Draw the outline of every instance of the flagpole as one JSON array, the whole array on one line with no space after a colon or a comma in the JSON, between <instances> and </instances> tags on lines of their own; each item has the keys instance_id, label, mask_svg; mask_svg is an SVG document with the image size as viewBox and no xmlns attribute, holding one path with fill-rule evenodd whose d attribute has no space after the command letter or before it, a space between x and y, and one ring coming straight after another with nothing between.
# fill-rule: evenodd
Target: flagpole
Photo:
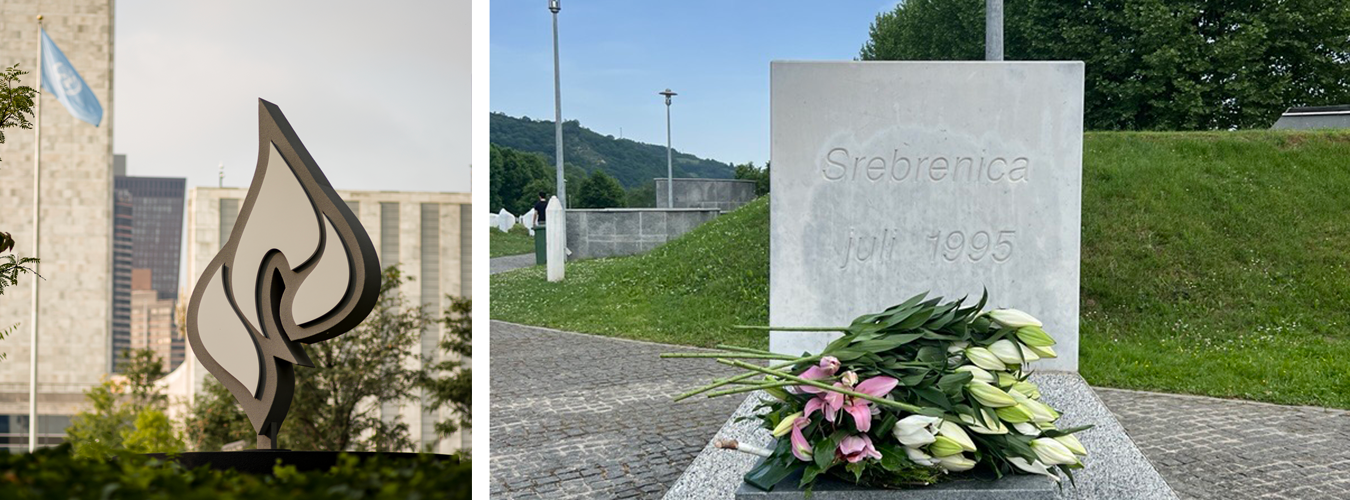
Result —
<instances>
[{"instance_id":1,"label":"flagpole","mask_svg":"<svg viewBox=\"0 0 1350 500\"><path fill-rule=\"evenodd\" d=\"M40 230L39 221L40 197L40 159L41 155L40 134L41 129L42 45L42 15L38 15L37 19L39 30L37 44L36 86L39 90L35 105L35 149L33 213L33 251L32 256L35 260L33 267L34 274L38 274L38 267ZM29 395L29 453L36 451L38 440L37 387L38 365L38 317L39 287L40 279L32 279L33 287L31 298L30 388Z\"/></svg>"}]
</instances>

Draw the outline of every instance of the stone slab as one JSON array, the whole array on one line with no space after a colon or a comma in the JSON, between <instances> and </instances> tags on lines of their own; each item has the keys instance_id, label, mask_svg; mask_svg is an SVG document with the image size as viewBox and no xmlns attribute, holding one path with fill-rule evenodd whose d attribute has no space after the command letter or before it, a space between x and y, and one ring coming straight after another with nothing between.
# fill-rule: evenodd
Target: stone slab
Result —
<instances>
[{"instance_id":1,"label":"stone slab","mask_svg":"<svg viewBox=\"0 0 1350 500\"><path fill-rule=\"evenodd\" d=\"M1040 386L1044 401L1063 412L1060 427L1067 427L1091 424L1095 427L1077 435L1089 452L1089 456L1084 460L1085 468L1075 473L1076 486L1066 484L1064 488L1055 490L1057 499L1100 500L1123 499L1176 499L1176 495L1129 437L1114 416L1082 378L1075 373L1059 372L1038 372L1031 377ZM735 498L735 492L743 484L742 475L753 467L757 457L742 453L718 449L711 444L713 437L729 438L766 447L773 439L766 430L759 428L754 420L736 421L740 417L752 415L758 394L746 399L715 436L711 436L703 451L663 497L669 500L725 500Z\"/></svg>"},{"instance_id":2,"label":"stone slab","mask_svg":"<svg viewBox=\"0 0 1350 500\"><path fill-rule=\"evenodd\" d=\"M1042 476L1016 475L997 480L990 478L965 479L941 483L920 489L884 490L866 488L829 478L818 480L809 498L815 500L955 500L977 499L982 500L1052 500L1058 497L1057 487ZM808 498L806 492L796 486L801 474L793 474L772 491L765 491L743 483L735 493L735 500L804 500Z\"/></svg>"},{"instance_id":3,"label":"stone slab","mask_svg":"<svg viewBox=\"0 0 1350 500\"><path fill-rule=\"evenodd\" d=\"M990 290L992 307L1018 307L1041 319L1058 342L1059 358L1039 363L1042 369L1077 371L1083 86L1084 66L1079 62L778 62L771 64L771 178L770 323L777 326L839 326L928 290L951 299ZM818 332L772 332L770 349L794 354L819 351L831 337Z\"/></svg>"}]
</instances>

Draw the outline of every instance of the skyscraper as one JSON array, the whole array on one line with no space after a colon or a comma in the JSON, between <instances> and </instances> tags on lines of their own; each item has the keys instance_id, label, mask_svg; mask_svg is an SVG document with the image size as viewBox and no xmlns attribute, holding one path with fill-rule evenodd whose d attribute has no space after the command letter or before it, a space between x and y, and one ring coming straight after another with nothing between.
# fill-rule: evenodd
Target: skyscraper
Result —
<instances>
[{"instance_id":1,"label":"skyscraper","mask_svg":"<svg viewBox=\"0 0 1350 500\"><path fill-rule=\"evenodd\" d=\"M153 290L156 294L154 300L142 293L137 298L137 315L143 318L151 308L161 313L168 308L168 322L138 323L135 328L138 336L135 348L158 346L152 350L163 355L165 370L171 370L182 362L185 346L172 313L179 295L179 275L186 179L181 178L138 177L119 175L115 177L115 189L119 194L125 192L130 195L131 248L130 271L136 275L141 286L132 286L132 280L120 281L114 278L113 368L120 372L122 352L132 347L131 300L134 290ZM123 296L127 302L128 321L124 327L118 324L118 302ZM120 162L124 170L125 157Z\"/></svg>"}]
</instances>

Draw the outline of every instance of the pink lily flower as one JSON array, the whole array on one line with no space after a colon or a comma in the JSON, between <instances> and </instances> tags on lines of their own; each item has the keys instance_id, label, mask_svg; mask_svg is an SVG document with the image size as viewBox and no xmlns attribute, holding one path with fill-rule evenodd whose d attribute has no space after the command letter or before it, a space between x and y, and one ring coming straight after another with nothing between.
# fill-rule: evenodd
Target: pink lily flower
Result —
<instances>
[{"instance_id":1,"label":"pink lily flower","mask_svg":"<svg viewBox=\"0 0 1350 500\"><path fill-rule=\"evenodd\" d=\"M825 356L820 361L817 366L813 366L797 376L805 379L816 380L821 380L833 377L840 367L840 361L836 358L832 356ZM802 385L804 386L795 386L795 389L801 392L812 394L818 394L824 390L811 386Z\"/></svg>"},{"instance_id":2,"label":"pink lily flower","mask_svg":"<svg viewBox=\"0 0 1350 500\"><path fill-rule=\"evenodd\" d=\"M872 418L872 402L865 399L851 397L835 392L830 392L823 394L818 394L805 405L805 416L809 416L818 410L824 410L825 419L830 422L836 422L838 412L842 409L852 416L856 427L859 431L864 433L869 431ZM850 387L842 382L834 384L837 387L848 389L875 397L884 397L898 385L898 380L888 376L878 376L862 381L855 387Z\"/></svg>"},{"instance_id":3,"label":"pink lily flower","mask_svg":"<svg viewBox=\"0 0 1350 500\"><path fill-rule=\"evenodd\" d=\"M841 458L850 463L855 463L868 458L880 459L882 456L874 447L870 437L866 434L849 436L840 441L837 451L837 455Z\"/></svg>"},{"instance_id":4,"label":"pink lily flower","mask_svg":"<svg viewBox=\"0 0 1350 500\"><path fill-rule=\"evenodd\" d=\"M795 457L803 461L813 461L812 453L813 449L812 445L807 441L803 434L802 429L810 424L810 419L803 417L798 417L792 424L791 436L790 439L792 451Z\"/></svg>"},{"instance_id":5,"label":"pink lily flower","mask_svg":"<svg viewBox=\"0 0 1350 500\"><path fill-rule=\"evenodd\" d=\"M869 431L872 417L871 412L871 407L872 402L865 399L847 397L845 405L843 409L852 416L858 430L865 433ZM853 390L867 395L880 398L885 396L898 385L898 380L891 377L877 376L866 380L859 383Z\"/></svg>"}]
</instances>

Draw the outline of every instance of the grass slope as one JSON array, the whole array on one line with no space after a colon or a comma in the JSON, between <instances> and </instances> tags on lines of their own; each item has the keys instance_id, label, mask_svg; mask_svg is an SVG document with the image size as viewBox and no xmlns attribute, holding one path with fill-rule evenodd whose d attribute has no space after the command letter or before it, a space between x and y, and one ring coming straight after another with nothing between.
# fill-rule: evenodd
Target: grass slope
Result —
<instances>
[{"instance_id":1,"label":"grass slope","mask_svg":"<svg viewBox=\"0 0 1350 500\"><path fill-rule=\"evenodd\" d=\"M523 226L517 225L508 232L503 232L495 228L490 228L490 257L494 258L499 257L531 253L535 251L534 237L529 235L528 230Z\"/></svg>"},{"instance_id":2,"label":"grass slope","mask_svg":"<svg viewBox=\"0 0 1350 500\"><path fill-rule=\"evenodd\" d=\"M1094 385L1350 408L1350 314L1350 133L1253 131L1202 133L1090 133L1085 135L1082 245L1081 372ZM764 198L648 255L571 264L566 286L544 283L542 268L492 277L492 317L587 332L694 345L728 342L764 347L764 337L725 329L724 324L763 323L767 316L767 202Z\"/></svg>"},{"instance_id":3,"label":"grass slope","mask_svg":"<svg viewBox=\"0 0 1350 500\"><path fill-rule=\"evenodd\" d=\"M733 212L725 214L649 253L636 256L569 262L564 282L547 283L545 265L494 275L491 279L491 315L496 319L577 331L669 343L704 346L726 343L767 348L766 334L731 329L734 324L763 324L767 322L768 236L768 197L763 197Z\"/></svg>"}]
</instances>

